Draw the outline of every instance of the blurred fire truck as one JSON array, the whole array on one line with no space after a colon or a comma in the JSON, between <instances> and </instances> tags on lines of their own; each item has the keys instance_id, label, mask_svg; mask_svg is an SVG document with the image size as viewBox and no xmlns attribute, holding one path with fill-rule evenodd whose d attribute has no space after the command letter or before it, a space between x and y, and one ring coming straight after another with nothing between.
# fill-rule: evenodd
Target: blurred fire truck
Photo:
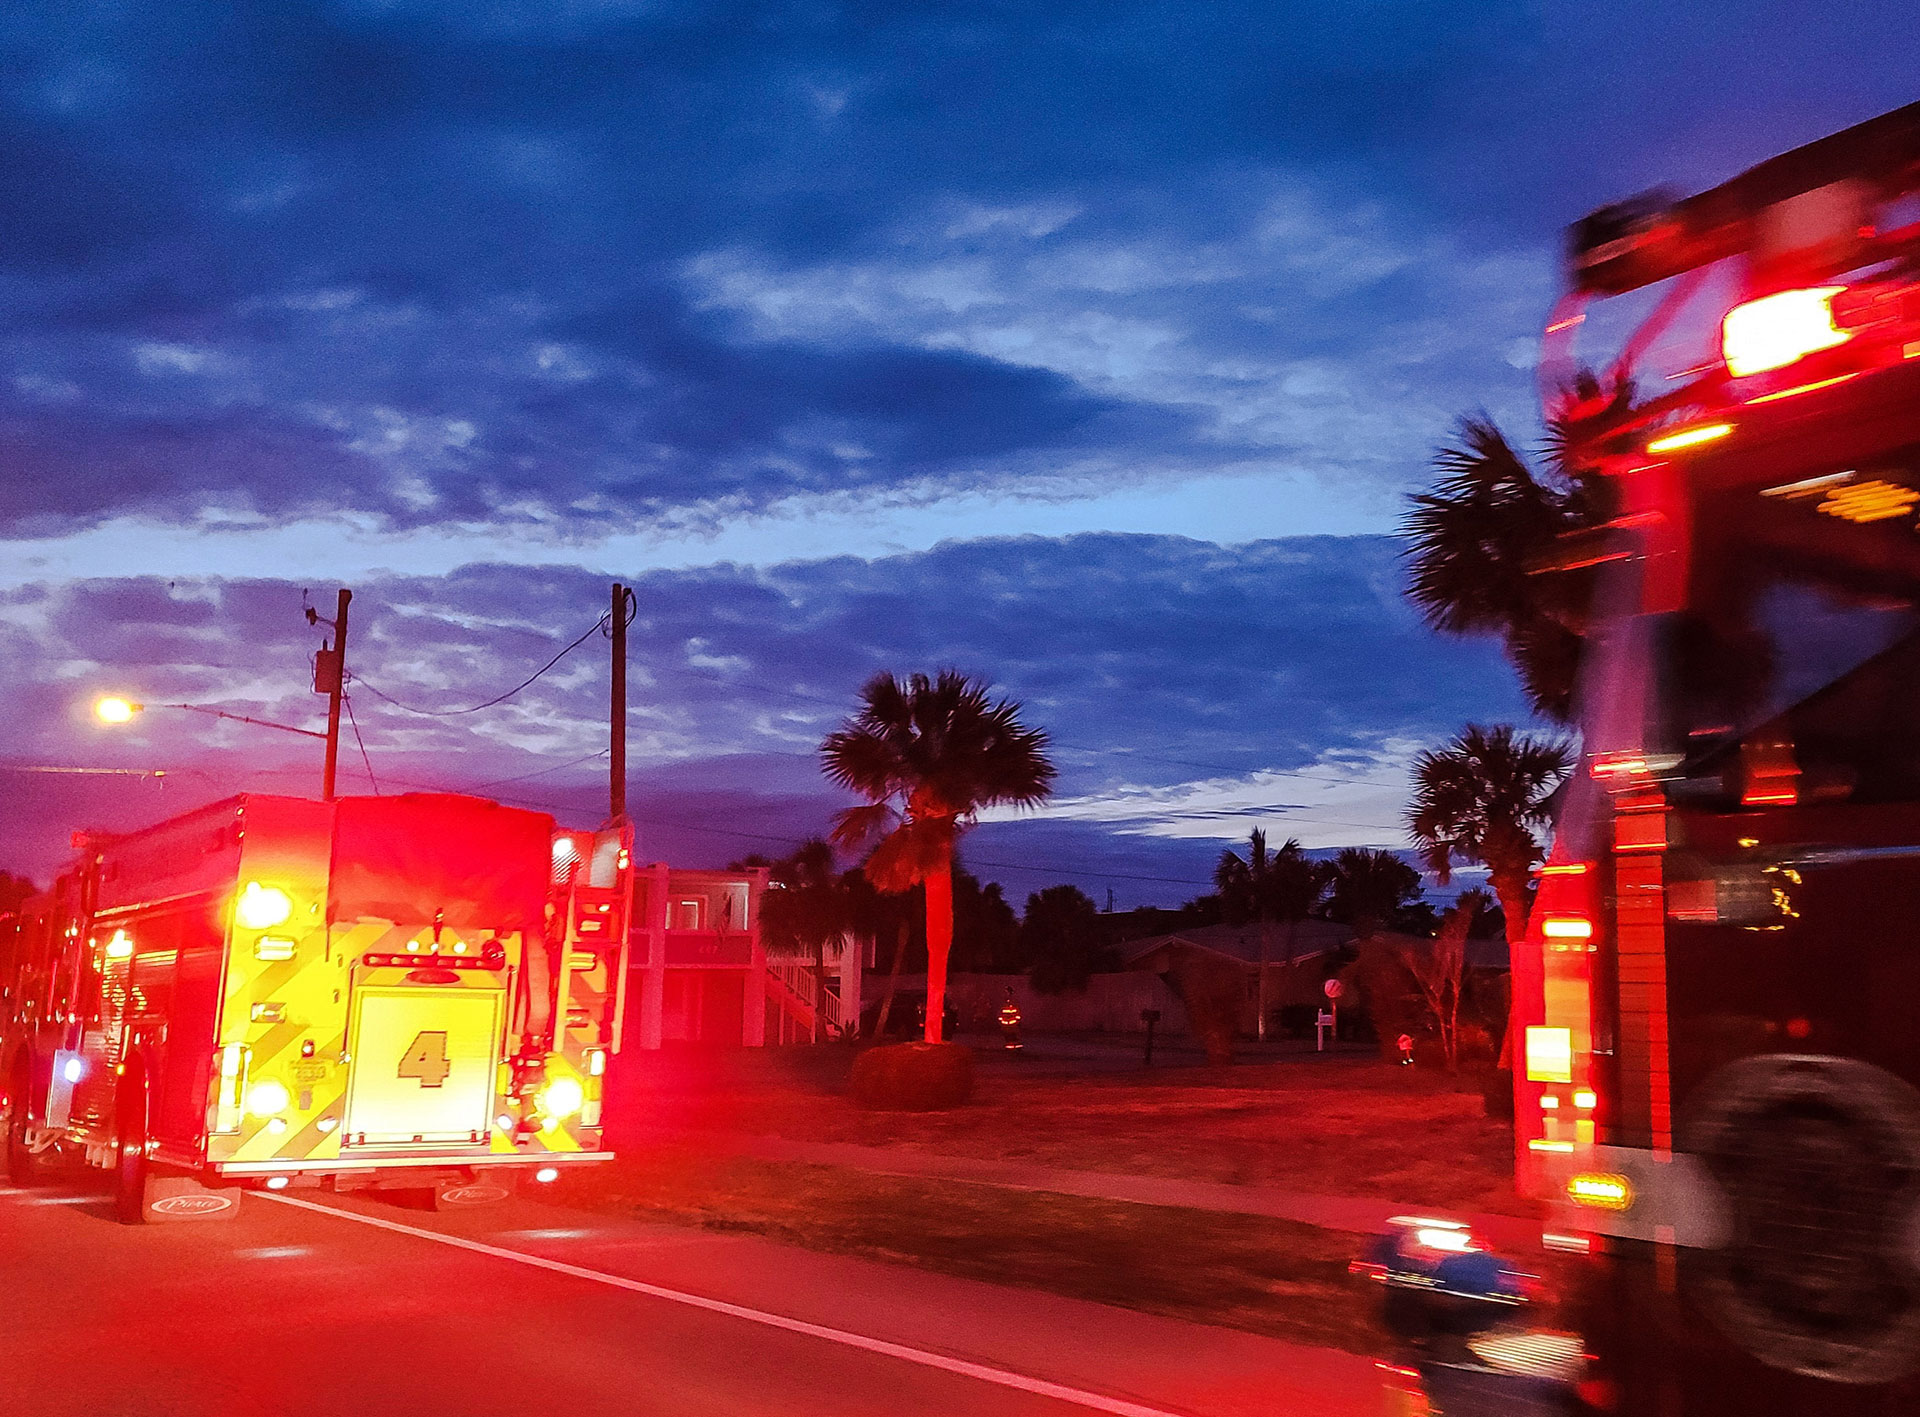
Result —
<instances>
[{"instance_id":1,"label":"blurred fire truck","mask_svg":"<svg viewBox=\"0 0 1920 1417\"><path fill-rule=\"evenodd\" d=\"M1920 103L1775 158L1700 196L1603 209L1572 229L1570 292L1548 327L1549 411L1603 516L1592 530L1568 536L1538 573L1587 576L1581 772L1571 786L1539 885L1527 950L1515 960L1517 1157L1522 1186L1553 1206L1552 1243L1590 1257L1578 1309L1589 1364L1576 1390L1582 1410L1683 1417L1841 1412L1868 1417L1920 1413L1920 201ZM1570 342L1589 300L1649 292L1611 378L1572 393ZM1644 368L1664 329L1704 303L1712 317L1713 355L1661 384Z\"/></svg>"},{"instance_id":2,"label":"blurred fire truck","mask_svg":"<svg viewBox=\"0 0 1920 1417\"><path fill-rule=\"evenodd\" d=\"M242 1187L428 1188L442 1206L500 1198L514 1170L552 1180L560 1166L609 1159L601 1144L601 1097L607 1058L620 1047L631 880L631 827L557 832L550 817L467 796L428 794L318 801L250 793L121 837L76 835L79 860L0 932L0 1063L5 1072L7 1168L16 1185L36 1182L64 1157L114 1171L117 1213L127 1222L234 1213Z\"/></svg>"}]
</instances>

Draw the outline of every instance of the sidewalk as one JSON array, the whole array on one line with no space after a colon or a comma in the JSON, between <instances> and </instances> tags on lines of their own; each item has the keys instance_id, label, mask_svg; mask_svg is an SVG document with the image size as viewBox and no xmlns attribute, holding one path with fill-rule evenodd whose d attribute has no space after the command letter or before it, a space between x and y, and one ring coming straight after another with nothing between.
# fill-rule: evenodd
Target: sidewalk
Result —
<instances>
[{"instance_id":1,"label":"sidewalk","mask_svg":"<svg viewBox=\"0 0 1920 1417\"><path fill-rule=\"evenodd\" d=\"M1382 1200L1303 1194L1275 1188L1161 1177L1093 1172L956 1156L904 1148L792 1141L781 1137L733 1135L725 1140L738 1154L760 1160L842 1167L886 1175L952 1181L1124 1202L1277 1218L1339 1231L1368 1234L1384 1231L1391 1216L1426 1211ZM1493 1214L1453 1216L1466 1221L1497 1247L1518 1255L1539 1249L1541 1228L1537 1220Z\"/></svg>"}]
</instances>

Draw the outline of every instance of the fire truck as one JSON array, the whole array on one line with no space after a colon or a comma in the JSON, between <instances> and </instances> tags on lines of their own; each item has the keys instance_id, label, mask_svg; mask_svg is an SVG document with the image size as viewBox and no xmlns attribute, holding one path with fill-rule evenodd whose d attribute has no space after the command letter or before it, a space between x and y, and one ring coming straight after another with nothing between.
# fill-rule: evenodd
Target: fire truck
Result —
<instances>
[{"instance_id":1,"label":"fire truck","mask_svg":"<svg viewBox=\"0 0 1920 1417\"><path fill-rule=\"evenodd\" d=\"M123 836L76 834L77 861L0 932L0 1065L4 1065L7 1163L14 1184L30 1185L75 1162L112 1171L116 1210L126 1222L232 1215L243 1189L315 1185L429 1192L442 1207L503 1198L516 1171L550 1181L562 1167L603 1160L601 1095L608 1058L621 1046L632 879L630 827L558 832L551 817L467 796L422 793L325 801L249 793Z\"/></svg>"},{"instance_id":2,"label":"fire truck","mask_svg":"<svg viewBox=\"0 0 1920 1417\"><path fill-rule=\"evenodd\" d=\"M1920 103L1794 150L1688 199L1649 198L1593 213L1569 233L1569 289L1547 330L1549 410L1602 515L1542 558L1537 574L1587 577L1581 768L1560 814L1522 955L1515 960L1517 1169L1523 1188L1551 1205L1550 1243L1586 1257L1576 1309L1589 1363L1576 1388L1581 1410L1666 1417L1920 1414ZM1626 336L1610 379L1574 381L1571 342L1608 299ZM1693 319L1710 344L1702 360L1673 374L1651 367Z\"/></svg>"}]
</instances>

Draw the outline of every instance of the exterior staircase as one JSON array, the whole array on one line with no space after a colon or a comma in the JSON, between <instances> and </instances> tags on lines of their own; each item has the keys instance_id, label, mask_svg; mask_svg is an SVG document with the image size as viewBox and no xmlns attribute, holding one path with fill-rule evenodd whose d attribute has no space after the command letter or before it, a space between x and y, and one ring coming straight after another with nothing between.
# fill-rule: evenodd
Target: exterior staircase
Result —
<instances>
[{"instance_id":1,"label":"exterior staircase","mask_svg":"<svg viewBox=\"0 0 1920 1417\"><path fill-rule=\"evenodd\" d=\"M834 1039L844 1036L849 1022L844 1016L837 974L837 961L829 961L825 990L821 989L810 958L768 957L767 962L767 997L778 1006L778 1028L776 1041L782 1043Z\"/></svg>"}]
</instances>

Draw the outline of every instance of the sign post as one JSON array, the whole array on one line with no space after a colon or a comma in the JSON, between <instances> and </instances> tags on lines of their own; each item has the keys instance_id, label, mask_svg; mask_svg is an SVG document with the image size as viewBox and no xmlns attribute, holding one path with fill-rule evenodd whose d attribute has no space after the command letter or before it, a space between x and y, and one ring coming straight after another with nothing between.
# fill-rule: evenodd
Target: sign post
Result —
<instances>
[{"instance_id":1,"label":"sign post","mask_svg":"<svg viewBox=\"0 0 1920 1417\"><path fill-rule=\"evenodd\" d=\"M1328 1007L1318 1012L1316 1020L1316 1051L1325 1051L1328 1033L1333 1033L1337 1042L1337 1003L1344 990L1342 983L1338 978L1328 978L1323 984L1323 992L1328 1001Z\"/></svg>"}]
</instances>

